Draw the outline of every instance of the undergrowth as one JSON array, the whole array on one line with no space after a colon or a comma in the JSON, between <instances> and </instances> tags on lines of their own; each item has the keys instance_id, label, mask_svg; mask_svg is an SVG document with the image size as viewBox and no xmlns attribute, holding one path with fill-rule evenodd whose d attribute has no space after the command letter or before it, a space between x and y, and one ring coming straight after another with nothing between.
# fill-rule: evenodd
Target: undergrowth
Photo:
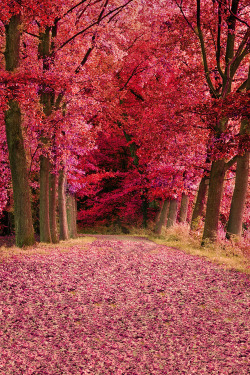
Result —
<instances>
[{"instance_id":1,"label":"undergrowth","mask_svg":"<svg viewBox=\"0 0 250 375\"><path fill-rule=\"evenodd\" d=\"M148 237L158 244L162 244L182 250L191 255L195 255L205 257L211 261L224 265L227 268L250 274L250 258L249 245L243 241L226 240L219 239L216 244L207 242L204 246L201 246L201 235L196 233L190 233L188 225L177 224L171 228L165 229L162 234L163 235L158 236L152 233Z\"/></svg>"}]
</instances>

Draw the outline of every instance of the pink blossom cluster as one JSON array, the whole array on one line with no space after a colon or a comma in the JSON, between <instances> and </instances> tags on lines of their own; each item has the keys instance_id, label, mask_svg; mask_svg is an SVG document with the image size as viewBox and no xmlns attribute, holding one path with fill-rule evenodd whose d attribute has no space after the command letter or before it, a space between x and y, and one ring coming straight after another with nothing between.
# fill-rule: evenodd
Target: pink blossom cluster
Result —
<instances>
[{"instance_id":1,"label":"pink blossom cluster","mask_svg":"<svg viewBox=\"0 0 250 375\"><path fill-rule=\"evenodd\" d=\"M1 262L0 267L0 374L12 375L101 374L127 375L162 374L239 374L244 375L249 374L249 279L246 275L233 271L228 271L201 258L184 254L180 251L146 241L97 240L87 247L74 246L65 253L57 249L46 255L15 256Z\"/></svg>"}]
</instances>

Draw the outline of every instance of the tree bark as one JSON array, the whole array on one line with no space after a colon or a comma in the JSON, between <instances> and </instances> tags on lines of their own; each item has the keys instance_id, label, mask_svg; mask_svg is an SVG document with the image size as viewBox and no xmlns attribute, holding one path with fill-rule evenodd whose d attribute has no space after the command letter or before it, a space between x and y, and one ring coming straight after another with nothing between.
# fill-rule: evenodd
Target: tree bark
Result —
<instances>
[{"instance_id":1,"label":"tree bark","mask_svg":"<svg viewBox=\"0 0 250 375\"><path fill-rule=\"evenodd\" d=\"M249 167L249 152L247 152L242 156L238 156L237 162L235 186L231 204L229 219L227 227L227 238L230 238L232 234L240 237L242 232L242 226L244 210L244 207L246 199L248 187Z\"/></svg>"},{"instance_id":2,"label":"tree bark","mask_svg":"<svg viewBox=\"0 0 250 375\"><path fill-rule=\"evenodd\" d=\"M16 244L19 247L33 245L35 241L34 234L30 196L30 191L28 179L27 162L21 124L21 113L18 101L15 98L14 87L13 90L13 99L10 100L8 104L9 108L5 114L5 119L6 133L8 148L11 173L12 179L14 203L15 228ZM16 15L11 17L9 24L5 26L6 36L5 62L6 62L6 71L13 71L18 67L19 63L20 33L19 29L21 22L20 15Z\"/></svg>"},{"instance_id":3,"label":"tree bark","mask_svg":"<svg viewBox=\"0 0 250 375\"><path fill-rule=\"evenodd\" d=\"M202 244L204 245L205 241L208 240L212 242L215 242L217 238L218 224L219 220L220 208L221 200L223 192L223 187L226 170L227 170L225 161L223 160L212 161L209 186L207 205L205 221L203 236Z\"/></svg>"},{"instance_id":4,"label":"tree bark","mask_svg":"<svg viewBox=\"0 0 250 375\"><path fill-rule=\"evenodd\" d=\"M64 170L60 170L59 174L58 189L58 193L59 213L59 217L60 235L60 239L62 240L66 240L69 238L68 227L67 219L66 198L66 178Z\"/></svg>"},{"instance_id":5,"label":"tree bark","mask_svg":"<svg viewBox=\"0 0 250 375\"><path fill-rule=\"evenodd\" d=\"M204 211L204 209L206 198L208 187L209 180L207 176L203 176L200 183L196 200L192 216L191 223L191 230L196 230L198 227L199 223Z\"/></svg>"},{"instance_id":6,"label":"tree bark","mask_svg":"<svg viewBox=\"0 0 250 375\"><path fill-rule=\"evenodd\" d=\"M50 190L50 167L51 167L49 158L46 156L41 156L40 163L40 241L44 242L57 242L56 235L55 231L53 234L53 241L52 240L51 229L55 230L55 223L51 222L55 220L53 211L54 207L50 207L50 203L54 204L52 196ZM38 47L38 55L43 61L43 71L45 72L49 70L50 41L50 28L46 27L44 32L39 35L40 40ZM54 96L54 92L49 86L42 84L39 91L40 98L40 102L43 108L43 111L46 117L50 116L53 110ZM43 137L42 135L41 140L44 146L49 144L50 141L48 137Z\"/></svg>"},{"instance_id":7,"label":"tree bark","mask_svg":"<svg viewBox=\"0 0 250 375\"><path fill-rule=\"evenodd\" d=\"M50 173L49 178L49 211L50 225L51 239L53 243L58 243L59 241L57 227L57 176L54 174Z\"/></svg>"},{"instance_id":8,"label":"tree bark","mask_svg":"<svg viewBox=\"0 0 250 375\"><path fill-rule=\"evenodd\" d=\"M188 210L189 200L189 196L183 193L182 195L180 211L179 216L179 222L181 223L185 223L187 219Z\"/></svg>"},{"instance_id":9,"label":"tree bark","mask_svg":"<svg viewBox=\"0 0 250 375\"><path fill-rule=\"evenodd\" d=\"M233 195L231 203L229 219L227 227L227 238L230 238L232 234L240 237L242 232L242 226L244 210L244 207L247 195L248 186L249 170L249 152L250 151L246 150L243 156L238 156L237 161L236 173L235 186ZM243 114L241 122L240 135L250 135L250 124L249 113ZM250 93L249 92L250 88L250 64L249 69L248 77L246 85L246 92Z\"/></svg>"},{"instance_id":10,"label":"tree bark","mask_svg":"<svg viewBox=\"0 0 250 375\"><path fill-rule=\"evenodd\" d=\"M155 227L155 233L160 234L161 234L162 228L165 224L167 217L170 201L167 199L165 199L162 206L160 213L160 215Z\"/></svg>"},{"instance_id":11,"label":"tree bark","mask_svg":"<svg viewBox=\"0 0 250 375\"><path fill-rule=\"evenodd\" d=\"M67 215L68 225L69 237L71 238L75 238L77 237L76 218L76 201L74 195L70 194L68 194L67 197Z\"/></svg>"},{"instance_id":12,"label":"tree bark","mask_svg":"<svg viewBox=\"0 0 250 375\"><path fill-rule=\"evenodd\" d=\"M39 214L40 224L40 241L50 243L51 241L50 225L49 206L49 180L50 166L49 159L46 157L42 155L40 159L40 210Z\"/></svg>"},{"instance_id":13,"label":"tree bark","mask_svg":"<svg viewBox=\"0 0 250 375\"><path fill-rule=\"evenodd\" d=\"M155 216L155 224L157 224L160 218L161 213L163 206L164 201L162 199L159 203L159 207L157 212Z\"/></svg>"},{"instance_id":14,"label":"tree bark","mask_svg":"<svg viewBox=\"0 0 250 375\"><path fill-rule=\"evenodd\" d=\"M73 210L74 214L73 229L73 238L76 238L77 236L77 200L75 196L73 196Z\"/></svg>"},{"instance_id":15,"label":"tree bark","mask_svg":"<svg viewBox=\"0 0 250 375\"><path fill-rule=\"evenodd\" d=\"M172 199L171 201L170 199L169 211L167 223L167 228L171 227L172 226L176 223L177 215L178 202L177 199Z\"/></svg>"},{"instance_id":16,"label":"tree bark","mask_svg":"<svg viewBox=\"0 0 250 375\"><path fill-rule=\"evenodd\" d=\"M144 193L141 197L142 201L142 206L143 222L143 228L147 229L148 215L148 200L146 195Z\"/></svg>"}]
</instances>

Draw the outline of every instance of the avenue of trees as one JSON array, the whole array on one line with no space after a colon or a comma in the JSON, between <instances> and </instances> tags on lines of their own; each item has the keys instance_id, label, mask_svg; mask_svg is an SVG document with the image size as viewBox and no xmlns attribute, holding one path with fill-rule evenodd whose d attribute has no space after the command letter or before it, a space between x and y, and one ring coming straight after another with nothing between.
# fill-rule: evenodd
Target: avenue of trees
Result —
<instances>
[{"instance_id":1,"label":"avenue of trees","mask_svg":"<svg viewBox=\"0 0 250 375\"><path fill-rule=\"evenodd\" d=\"M160 234L164 226L170 227L176 222L189 223L192 231L203 230L202 242L216 241L219 230L223 230L226 237L240 237L250 224L249 209L250 202L249 185L250 113L249 109L250 73L250 6L247 0L59 0L2 0L0 19L0 144L0 229L4 235L10 228L10 218L13 211L16 244L20 247L35 244L35 233L39 233L41 242L56 242L77 236L76 220L84 227L115 224L127 232L130 225L146 227L149 222L155 221L155 232Z\"/></svg>"}]
</instances>

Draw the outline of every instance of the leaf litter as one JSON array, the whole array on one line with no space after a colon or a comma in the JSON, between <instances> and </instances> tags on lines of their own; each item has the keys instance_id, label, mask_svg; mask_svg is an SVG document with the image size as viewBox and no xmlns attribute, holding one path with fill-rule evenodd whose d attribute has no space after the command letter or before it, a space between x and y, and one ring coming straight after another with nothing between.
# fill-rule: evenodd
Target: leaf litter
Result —
<instances>
[{"instance_id":1,"label":"leaf litter","mask_svg":"<svg viewBox=\"0 0 250 375\"><path fill-rule=\"evenodd\" d=\"M87 251L83 251L81 245L73 246L64 253L58 248L49 253L24 256L17 255L0 263L0 352L0 374L6 375L87 374L97 375L192 374L244 375L249 374L249 276L235 271L228 271L201 258L188 255L181 251L144 241L100 240L89 243Z\"/></svg>"}]
</instances>

